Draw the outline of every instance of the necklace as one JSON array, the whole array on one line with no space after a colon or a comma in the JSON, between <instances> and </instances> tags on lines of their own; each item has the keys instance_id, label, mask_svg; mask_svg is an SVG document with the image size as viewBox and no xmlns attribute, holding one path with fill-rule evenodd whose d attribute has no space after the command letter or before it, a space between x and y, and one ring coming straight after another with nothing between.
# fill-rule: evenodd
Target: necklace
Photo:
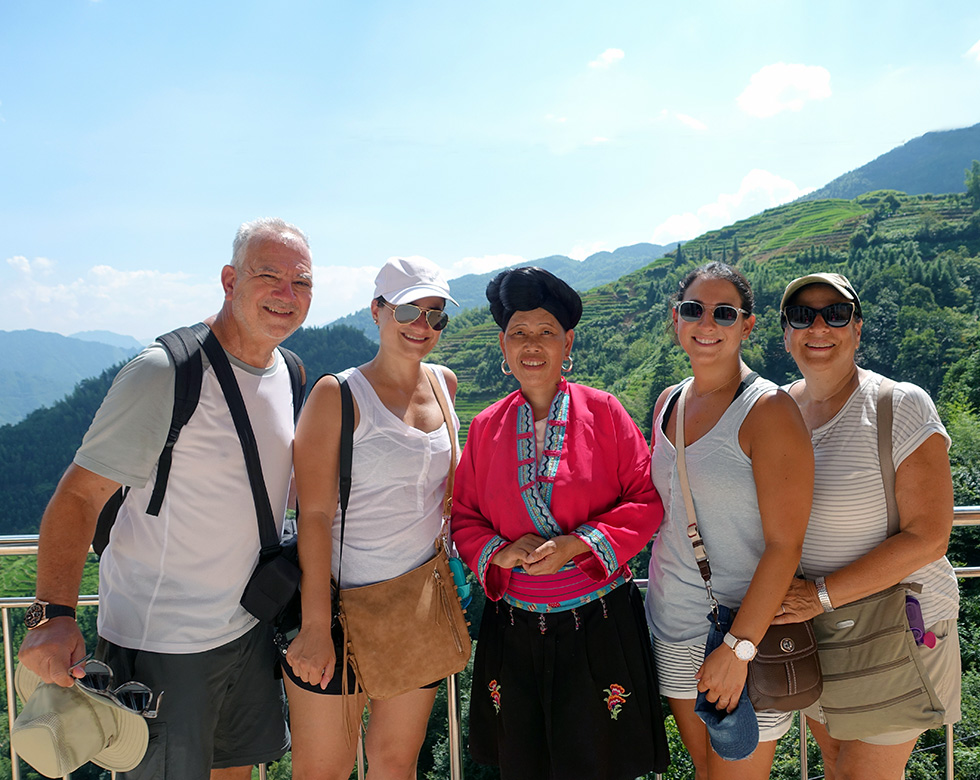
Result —
<instances>
[{"instance_id":1,"label":"necklace","mask_svg":"<svg viewBox=\"0 0 980 780\"><path fill-rule=\"evenodd\" d=\"M704 393L699 393L694 386L693 380L692 382L691 388L696 398L704 398L720 390L729 384L734 379L740 376L741 372L741 367L740 365L737 372L723 383L712 390Z\"/></svg>"}]
</instances>

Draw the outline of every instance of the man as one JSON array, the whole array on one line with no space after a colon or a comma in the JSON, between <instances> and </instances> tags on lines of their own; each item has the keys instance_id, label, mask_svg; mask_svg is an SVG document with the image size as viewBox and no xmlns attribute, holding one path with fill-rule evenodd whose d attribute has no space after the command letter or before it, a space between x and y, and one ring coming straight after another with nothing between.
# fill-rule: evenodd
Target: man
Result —
<instances>
[{"instance_id":1,"label":"man","mask_svg":"<svg viewBox=\"0 0 980 780\"><path fill-rule=\"evenodd\" d=\"M166 440L174 404L174 366L163 346L151 345L120 371L41 519L36 605L29 613L29 630L20 650L20 661L47 681L67 686L84 673L73 665L85 657L84 641L73 617L83 566L102 505L122 485L130 486L100 565L99 656L113 667L116 685L129 680L143 681L157 693L166 692L155 719L148 720L151 743L142 762L126 779L235 780L250 778L252 764L277 760L288 748L283 693L268 625L256 621L238 602L260 554L256 513L241 447L227 404L205 354L200 402L176 442L164 500L158 516L146 515L158 458ZM303 323L312 299L312 262L307 237L297 228L277 218L242 224L235 239L233 259L220 273L225 299L218 314L206 320L231 361L256 438L266 485L277 524L282 524L290 481L293 431L292 391L287 367L276 347Z\"/></svg>"}]
</instances>

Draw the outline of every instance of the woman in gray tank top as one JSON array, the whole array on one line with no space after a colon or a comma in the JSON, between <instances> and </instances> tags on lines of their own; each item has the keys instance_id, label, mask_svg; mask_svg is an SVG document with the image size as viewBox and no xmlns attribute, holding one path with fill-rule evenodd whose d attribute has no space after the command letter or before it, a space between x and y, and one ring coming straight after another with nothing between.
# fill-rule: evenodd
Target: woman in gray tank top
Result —
<instances>
[{"instance_id":1,"label":"woman in gray tank top","mask_svg":"<svg viewBox=\"0 0 980 780\"><path fill-rule=\"evenodd\" d=\"M813 460L806 430L795 402L772 383L757 377L741 359L741 345L749 336L755 323L752 292L744 275L726 264L711 263L693 271L681 281L671 316L675 337L690 359L694 377L663 391L656 404L653 425L652 479L665 503L665 517L653 546L646 609L654 639L661 693L667 697L683 741L694 761L697 778L769 778L777 738L789 729L790 713L754 713L744 691L748 663L765 633L798 566L812 496ZM710 626L707 593L687 531L688 517L676 466L677 398L685 391L685 460L700 532L710 564L713 593L720 604L737 611L722 644L704 654ZM703 694L699 707L710 723L731 718L745 724L750 737L727 743L718 728L708 728L694 708L699 693Z\"/></svg>"}]
</instances>

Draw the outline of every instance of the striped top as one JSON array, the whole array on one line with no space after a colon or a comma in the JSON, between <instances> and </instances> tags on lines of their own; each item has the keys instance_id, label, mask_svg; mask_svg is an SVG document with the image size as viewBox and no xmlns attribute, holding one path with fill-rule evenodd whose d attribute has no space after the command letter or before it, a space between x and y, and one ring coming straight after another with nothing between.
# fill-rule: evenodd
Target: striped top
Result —
<instances>
[{"instance_id":1,"label":"striped top","mask_svg":"<svg viewBox=\"0 0 980 780\"><path fill-rule=\"evenodd\" d=\"M887 536L887 508L878 455L876 403L882 375L867 371L859 386L835 417L811 432L815 458L814 502L803 547L802 566L807 579L828 575L857 559L881 543ZM950 445L950 439L928 394L913 383L896 383L893 396L893 459L896 468L930 436L938 432ZM926 627L939 620L957 618L959 599L957 581L949 561L943 556L905 578L906 582L919 582L924 588L918 596Z\"/></svg>"}]
</instances>

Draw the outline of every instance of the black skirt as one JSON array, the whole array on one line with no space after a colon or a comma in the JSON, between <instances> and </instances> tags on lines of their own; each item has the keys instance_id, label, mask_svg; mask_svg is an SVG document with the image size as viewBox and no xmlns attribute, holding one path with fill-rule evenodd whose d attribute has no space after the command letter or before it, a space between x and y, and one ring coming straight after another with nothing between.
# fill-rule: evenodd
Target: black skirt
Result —
<instances>
[{"instance_id":1,"label":"black skirt","mask_svg":"<svg viewBox=\"0 0 980 780\"><path fill-rule=\"evenodd\" d=\"M649 772L663 772L670 763L652 651L640 593L633 582L629 582L602 598L574 610L543 614L513 608L503 602L486 603L476 650L470 708L470 753L477 762L499 766L502 780L632 780Z\"/></svg>"}]
</instances>

